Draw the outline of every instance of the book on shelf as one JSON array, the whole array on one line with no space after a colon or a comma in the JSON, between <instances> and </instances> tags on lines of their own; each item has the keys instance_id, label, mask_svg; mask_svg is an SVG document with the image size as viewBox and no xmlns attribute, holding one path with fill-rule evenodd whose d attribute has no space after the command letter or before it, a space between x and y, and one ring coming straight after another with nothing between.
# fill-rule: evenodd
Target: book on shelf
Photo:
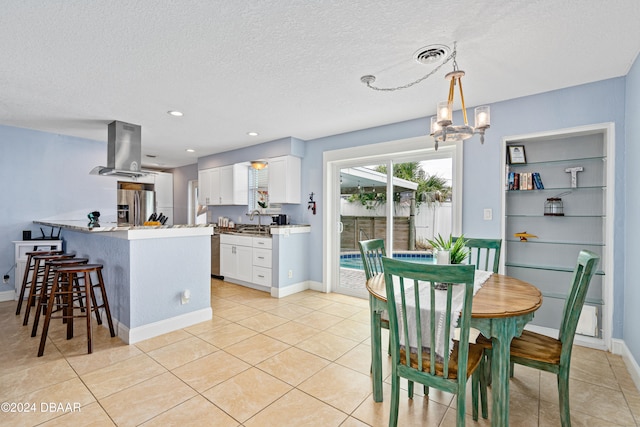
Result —
<instances>
[{"instance_id":1,"label":"book on shelf","mask_svg":"<svg viewBox=\"0 0 640 427\"><path fill-rule=\"evenodd\" d=\"M523 172L521 173L509 172L507 178L507 189L511 191L514 190L539 190L544 189L540 175L538 172Z\"/></svg>"},{"instance_id":2,"label":"book on shelf","mask_svg":"<svg viewBox=\"0 0 640 427\"><path fill-rule=\"evenodd\" d=\"M539 173L538 172L534 172L533 175L534 184L536 189L540 189L538 190L544 189L544 185L543 184Z\"/></svg>"}]
</instances>

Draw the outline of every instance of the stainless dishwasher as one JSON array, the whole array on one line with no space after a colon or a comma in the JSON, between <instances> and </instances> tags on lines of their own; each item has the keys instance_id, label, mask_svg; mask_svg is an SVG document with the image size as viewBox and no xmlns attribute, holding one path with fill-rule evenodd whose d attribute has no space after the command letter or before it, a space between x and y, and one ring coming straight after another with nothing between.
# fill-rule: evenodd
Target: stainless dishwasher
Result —
<instances>
[{"instance_id":1,"label":"stainless dishwasher","mask_svg":"<svg viewBox=\"0 0 640 427\"><path fill-rule=\"evenodd\" d=\"M220 280L224 280L224 277L220 275L220 234L216 234L214 230L214 233L211 238L211 275L212 277Z\"/></svg>"}]
</instances>

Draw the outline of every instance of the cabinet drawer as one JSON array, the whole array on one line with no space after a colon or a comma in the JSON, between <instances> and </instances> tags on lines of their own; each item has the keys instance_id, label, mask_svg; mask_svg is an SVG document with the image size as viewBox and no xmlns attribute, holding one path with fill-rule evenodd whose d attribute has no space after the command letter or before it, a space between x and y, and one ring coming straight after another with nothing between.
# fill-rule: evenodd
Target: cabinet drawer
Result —
<instances>
[{"instance_id":1,"label":"cabinet drawer","mask_svg":"<svg viewBox=\"0 0 640 427\"><path fill-rule=\"evenodd\" d=\"M257 266L253 266L253 278L252 282L259 285L266 286L271 286L272 278L272 268L266 268Z\"/></svg>"},{"instance_id":2,"label":"cabinet drawer","mask_svg":"<svg viewBox=\"0 0 640 427\"><path fill-rule=\"evenodd\" d=\"M242 236L231 234L226 234L222 233L220 236L220 240L221 244L231 244L241 246L247 246L251 247L253 238L249 236Z\"/></svg>"},{"instance_id":3,"label":"cabinet drawer","mask_svg":"<svg viewBox=\"0 0 640 427\"><path fill-rule=\"evenodd\" d=\"M272 247L272 239L270 238L253 237L253 247L256 248L260 248L271 249Z\"/></svg>"},{"instance_id":4,"label":"cabinet drawer","mask_svg":"<svg viewBox=\"0 0 640 427\"><path fill-rule=\"evenodd\" d=\"M266 249L254 248L253 251L253 265L268 268L272 268L272 252L270 249Z\"/></svg>"}]
</instances>

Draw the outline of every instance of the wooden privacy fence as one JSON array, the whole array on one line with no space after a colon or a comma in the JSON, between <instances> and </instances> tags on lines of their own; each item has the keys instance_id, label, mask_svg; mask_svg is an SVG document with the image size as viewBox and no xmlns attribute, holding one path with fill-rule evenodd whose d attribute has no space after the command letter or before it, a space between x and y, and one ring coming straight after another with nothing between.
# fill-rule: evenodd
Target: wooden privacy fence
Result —
<instances>
[{"instance_id":1,"label":"wooden privacy fence","mask_svg":"<svg viewBox=\"0 0 640 427\"><path fill-rule=\"evenodd\" d=\"M342 216L343 230L341 236L341 250L358 250L357 242L361 240L378 239L386 239L386 217L362 216ZM396 250L409 250L409 217L394 217L394 225L393 234L394 238L393 247Z\"/></svg>"}]
</instances>

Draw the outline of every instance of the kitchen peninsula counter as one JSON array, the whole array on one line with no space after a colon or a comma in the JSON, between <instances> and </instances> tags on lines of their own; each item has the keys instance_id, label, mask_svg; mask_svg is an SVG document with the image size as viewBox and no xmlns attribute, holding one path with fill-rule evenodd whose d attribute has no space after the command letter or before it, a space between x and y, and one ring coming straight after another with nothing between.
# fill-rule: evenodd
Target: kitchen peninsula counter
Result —
<instances>
[{"instance_id":1,"label":"kitchen peninsula counter","mask_svg":"<svg viewBox=\"0 0 640 427\"><path fill-rule=\"evenodd\" d=\"M210 298L210 260L212 227L208 225L138 226L120 226L115 223L102 223L98 226L89 227L87 220L38 220L33 223L60 228L65 251L89 258L90 262L104 264L103 274L109 302L119 338L128 343L134 343L211 319L212 313ZM189 301L183 305L181 296L188 290L190 294Z\"/></svg>"}]
</instances>

